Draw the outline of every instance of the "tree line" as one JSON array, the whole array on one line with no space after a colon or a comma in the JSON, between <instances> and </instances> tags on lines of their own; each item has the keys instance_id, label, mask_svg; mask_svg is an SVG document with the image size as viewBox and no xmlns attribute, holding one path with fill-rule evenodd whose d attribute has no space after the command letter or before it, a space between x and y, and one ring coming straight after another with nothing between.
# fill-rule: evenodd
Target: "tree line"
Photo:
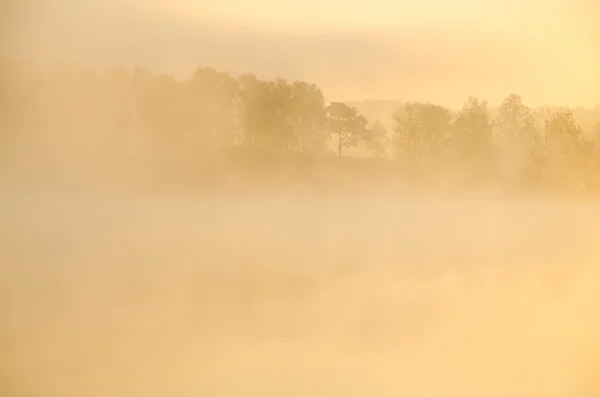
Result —
<instances>
[{"instance_id":1,"label":"tree line","mask_svg":"<svg viewBox=\"0 0 600 397\"><path fill-rule=\"evenodd\" d=\"M299 155L314 159L337 156L346 157L349 149L360 146L373 158L402 175L425 180L441 173L450 173L467 181L495 181L514 185L593 190L598 184L600 123L585 133L576 121L572 109L565 107L545 107L534 110L527 106L519 95L513 94L504 99L493 118L487 100L473 96L466 99L461 109L455 110L434 103L408 102L398 107L391 116L389 126L378 120L370 120L353 106L343 102L328 102L319 86L304 81L264 80L250 74L235 76L207 67L197 68L189 78L181 80L166 74L155 74L143 68L117 68L96 72L65 63L51 68L37 68L29 63L5 57L0 59L0 132L5 142L20 134L43 130L49 136L100 136L98 151L110 147L126 156L134 150L142 150L166 161L194 166L216 153L240 148L270 155Z\"/></svg>"}]
</instances>

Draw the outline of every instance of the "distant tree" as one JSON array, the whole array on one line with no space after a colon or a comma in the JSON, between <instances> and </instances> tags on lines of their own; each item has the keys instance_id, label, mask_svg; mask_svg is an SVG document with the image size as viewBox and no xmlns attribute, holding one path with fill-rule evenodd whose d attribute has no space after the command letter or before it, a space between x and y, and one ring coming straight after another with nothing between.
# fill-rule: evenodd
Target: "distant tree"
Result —
<instances>
[{"instance_id":1,"label":"distant tree","mask_svg":"<svg viewBox=\"0 0 600 397\"><path fill-rule=\"evenodd\" d=\"M254 102L257 98L259 90L258 89L261 82L253 73L247 73L237 77L236 81L239 89L238 93L238 97L235 115L235 119L237 128L237 144L253 145L252 126L250 125L257 122L252 119L252 107L257 106Z\"/></svg>"},{"instance_id":2,"label":"distant tree","mask_svg":"<svg viewBox=\"0 0 600 397\"><path fill-rule=\"evenodd\" d=\"M356 147L361 138L365 137L368 121L364 116L360 115L355 108L341 102L332 102L327 108L327 121L330 134L337 137L338 156L342 156L343 148Z\"/></svg>"},{"instance_id":3,"label":"distant tree","mask_svg":"<svg viewBox=\"0 0 600 397\"><path fill-rule=\"evenodd\" d=\"M297 81L292 84L291 107L290 121L294 136L293 146L295 150L303 152L320 153L324 151L327 135L325 128L326 116L325 100L322 92L315 84L311 84L301 81Z\"/></svg>"},{"instance_id":4,"label":"distant tree","mask_svg":"<svg viewBox=\"0 0 600 397\"><path fill-rule=\"evenodd\" d=\"M222 145L237 145L241 139L238 123L239 97L240 88L237 80L227 73L219 72L212 68L199 68L194 73L189 85L190 89L182 112L189 123L185 130L194 130L196 134L200 134L215 143Z\"/></svg>"},{"instance_id":5,"label":"distant tree","mask_svg":"<svg viewBox=\"0 0 600 397\"><path fill-rule=\"evenodd\" d=\"M370 125L365 115L348 103L332 102L327 106L323 92L317 85L302 81L263 80L250 73L236 77L209 67L198 68L185 80L139 68L132 71L118 67L99 73L65 62L43 72L28 62L0 56L0 152L8 154L7 145L29 135L22 134L33 131L44 136L44 150L54 159L95 167L93 158L110 156L114 162L135 160L132 155L138 154L143 163L150 161L157 171L177 176L206 169L215 157L222 159L223 149L240 146L228 155L248 156L262 163L275 151L278 159L284 152L296 159L302 159L295 153L325 154L329 138L334 141L340 157L346 149L363 142L373 157L394 156L398 162L406 165L405 171L421 179L431 170L450 169L470 179L493 176L509 183L528 181L563 188L568 185L595 185L600 192L600 106L596 110L542 107L539 111L528 107L519 95L511 94L500 105L495 119L491 121L487 101L470 96L457 114L432 103L367 102L357 105L375 119ZM387 126L378 117L396 107Z\"/></svg>"},{"instance_id":6,"label":"distant tree","mask_svg":"<svg viewBox=\"0 0 600 397\"><path fill-rule=\"evenodd\" d=\"M498 115L494 121L494 125L496 132L504 138L510 140L519 139L529 140L536 130L535 123L535 118L530 108L524 104L521 97L515 94L511 94L501 104Z\"/></svg>"},{"instance_id":7,"label":"distant tree","mask_svg":"<svg viewBox=\"0 0 600 397\"><path fill-rule=\"evenodd\" d=\"M582 133L582 129L574 119L573 111L571 109L562 107L564 108L558 108L553 111L545 122L545 136L547 141L551 141L556 144L560 152L567 153L573 150L576 146L577 141L580 137Z\"/></svg>"},{"instance_id":8,"label":"distant tree","mask_svg":"<svg viewBox=\"0 0 600 397\"><path fill-rule=\"evenodd\" d=\"M159 125L157 121L161 116L165 109L162 108L160 98L163 93L157 91L155 80L155 76L149 70L139 67L134 69L132 77L132 85L135 107L134 111L137 122L138 129L146 133L155 131L159 129Z\"/></svg>"},{"instance_id":9,"label":"distant tree","mask_svg":"<svg viewBox=\"0 0 600 397\"><path fill-rule=\"evenodd\" d=\"M292 88L286 81L279 79L275 81L256 81L245 94L244 113L244 119L245 141L255 146L278 151L290 149L294 142L294 136L291 124L292 104Z\"/></svg>"},{"instance_id":10,"label":"distant tree","mask_svg":"<svg viewBox=\"0 0 600 397\"><path fill-rule=\"evenodd\" d=\"M389 143L389 138L384 124L381 120L377 119L366 129L364 139L368 149L372 152L373 156L378 157L384 157L387 155Z\"/></svg>"},{"instance_id":11,"label":"distant tree","mask_svg":"<svg viewBox=\"0 0 600 397\"><path fill-rule=\"evenodd\" d=\"M451 116L448 110L440 106L427 103L408 103L395 111L393 115L394 123L394 135L393 140L397 158L403 158L409 168L430 166L441 161L445 145L451 132Z\"/></svg>"},{"instance_id":12,"label":"distant tree","mask_svg":"<svg viewBox=\"0 0 600 397\"><path fill-rule=\"evenodd\" d=\"M596 123L595 123L593 127L590 129L589 136L591 141L597 144L600 143L600 121Z\"/></svg>"},{"instance_id":13,"label":"distant tree","mask_svg":"<svg viewBox=\"0 0 600 397\"><path fill-rule=\"evenodd\" d=\"M502 103L494 123L495 150L497 163L505 177L511 178L512 182L519 181L524 181L531 172L534 155L532 151L534 141L538 133L535 116L529 107L524 104L521 97L515 94L510 94Z\"/></svg>"},{"instance_id":14,"label":"distant tree","mask_svg":"<svg viewBox=\"0 0 600 397\"><path fill-rule=\"evenodd\" d=\"M132 82L131 76L129 72L125 67L107 69L102 76L102 87L104 91L104 99L108 108L109 114L108 116L111 129L117 133L121 132L125 129L129 129L133 127L135 123L134 102Z\"/></svg>"},{"instance_id":15,"label":"distant tree","mask_svg":"<svg viewBox=\"0 0 600 397\"><path fill-rule=\"evenodd\" d=\"M600 122L597 122L591 129L586 140L585 146L586 158L585 182L589 190L600 191L600 152L598 149L600 146Z\"/></svg>"},{"instance_id":16,"label":"distant tree","mask_svg":"<svg viewBox=\"0 0 600 397\"><path fill-rule=\"evenodd\" d=\"M403 106L394 112L393 117L395 123L394 128L394 146L396 150L396 157L400 157L405 161L409 168L413 168L420 160L424 149L423 136L421 132L423 121L419 111L420 103L408 103Z\"/></svg>"},{"instance_id":17,"label":"distant tree","mask_svg":"<svg viewBox=\"0 0 600 397\"><path fill-rule=\"evenodd\" d=\"M555 184L557 179L564 179L575 168L579 168L576 164L584 153L589 150L589 146L586 141L582 140L582 132L581 128L575 121L572 110L565 107L551 109L545 109L546 117L543 131L536 138L533 143L534 160L536 179L538 179L544 175L552 179L551 183Z\"/></svg>"},{"instance_id":18,"label":"distant tree","mask_svg":"<svg viewBox=\"0 0 600 397\"><path fill-rule=\"evenodd\" d=\"M455 119L452 140L454 154L457 158L459 162L468 163L477 167L480 167L474 164L489 154L489 150L491 145L492 129L488 107L488 101L472 96L466 101L462 109Z\"/></svg>"},{"instance_id":19,"label":"distant tree","mask_svg":"<svg viewBox=\"0 0 600 397\"><path fill-rule=\"evenodd\" d=\"M150 99L154 111L151 117L158 132L164 138L178 134L182 128L183 120L182 121L181 94L180 96L182 84L176 80L173 76L166 74L162 74L151 77L151 94Z\"/></svg>"}]
</instances>

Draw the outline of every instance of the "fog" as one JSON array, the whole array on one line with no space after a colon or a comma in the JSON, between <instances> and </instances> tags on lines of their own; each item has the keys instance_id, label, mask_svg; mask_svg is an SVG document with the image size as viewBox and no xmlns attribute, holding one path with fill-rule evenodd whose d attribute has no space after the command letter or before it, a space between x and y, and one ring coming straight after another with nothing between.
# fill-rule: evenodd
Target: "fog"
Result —
<instances>
[{"instance_id":1,"label":"fog","mask_svg":"<svg viewBox=\"0 0 600 397\"><path fill-rule=\"evenodd\" d=\"M599 289L600 237L600 108L580 110L585 123L569 108L539 108L545 104L594 107L600 90L597 74L600 57L594 4L526 1L516 17L517 4L462 1L451 7L439 0L418 4L330 2L320 12L316 1L283 6L266 2L147 2L85 1L0 3L0 396L5 397L320 396L495 397L580 397L600 394ZM370 115L340 101L355 99Z\"/></svg>"},{"instance_id":2,"label":"fog","mask_svg":"<svg viewBox=\"0 0 600 397\"><path fill-rule=\"evenodd\" d=\"M14 26L6 36L11 38L6 45L13 53L33 56L43 61L67 59L92 67L143 66L159 72L187 77L197 66L210 66L236 75L251 71L268 80L278 76L316 82L335 100L388 99L411 101L432 101L455 107L468 95L480 94L497 103L513 91L526 96L533 105L593 106L598 102L600 55L597 4L586 0L455 1L431 0L414 3L403 1L379 0L369 2L328 0L286 2L229 0L200 2L188 0L166 1L64 0L59 3L32 0L24 3L13 2Z\"/></svg>"},{"instance_id":3,"label":"fog","mask_svg":"<svg viewBox=\"0 0 600 397\"><path fill-rule=\"evenodd\" d=\"M598 302L597 203L582 204L558 199L495 199L486 195L420 196L384 191L359 196L259 194L242 196L216 195L199 199L138 196L41 193L3 194L0 207L3 321L1 342L3 383L7 396L121 396L196 395L211 396L450 395L570 396L596 393L599 322L595 314Z\"/></svg>"}]
</instances>

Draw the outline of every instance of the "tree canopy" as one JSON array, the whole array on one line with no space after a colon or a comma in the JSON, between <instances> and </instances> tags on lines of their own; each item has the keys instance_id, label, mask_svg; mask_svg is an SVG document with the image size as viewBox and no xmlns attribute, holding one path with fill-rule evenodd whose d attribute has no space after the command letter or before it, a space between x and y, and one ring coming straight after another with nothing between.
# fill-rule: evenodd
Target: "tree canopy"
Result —
<instances>
[{"instance_id":1,"label":"tree canopy","mask_svg":"<svg viewBox=\"0 0 600 397\"><path fill-rule=\"evenodd\" d=\"M491 181L541 187L583 186L591 192L598 184L600 113L594 125L586 131L579 124L572 109L562 107L535 109L528 107L519 95L511 94L493 111L485 99L473 96L466 99L462 108L455 111L437 103L407 102L399 105L386 123L376 116L371 119L352 104L338 101L328 102L320 88L314 83L282 79L263 80L250 73L236 76L207 67L198 68L186 79L181 80L141 68L129 69L120 67L102 71L91 71L66 62L46 71L25 62L3 56L0 60L0 137L3 141L0 156L8 156L10 145L17 140L26 141L26 137L43 137L41 152L60 158L110 155L124 166L137 154L152 159L155 168L173 173L198 172L209 166L207 160L221 153L261 153L253 156L305 157L312 159L340 157L357 159L370 157L401 175L412 175L425 179L440 172L457 171L456 176L473 181Z\"/></svg>"}]
</instances>

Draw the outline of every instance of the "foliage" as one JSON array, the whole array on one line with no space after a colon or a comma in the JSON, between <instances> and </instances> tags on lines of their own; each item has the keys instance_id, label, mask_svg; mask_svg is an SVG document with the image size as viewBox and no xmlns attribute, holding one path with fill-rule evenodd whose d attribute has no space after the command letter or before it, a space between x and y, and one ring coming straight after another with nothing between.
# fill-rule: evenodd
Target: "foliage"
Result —
<instances>
[{"instance_id":1,"label":"foliage","mask_svg":"<svg viewBox=\"0 0 600 397\"><path fill-rule=\"evenodd\" d=\"M572 109L545 107L538 113L527 106L519 95L511 94L501 103L493 120L486 100L469 96L458 113L437 104L415 102L402 104L392 113L388 127L378 118L371 122L352 105L338 101L328 103L318 85L304 81L262 80L252 74L236 76L207 67L197 68L188 79L180 80L143 69L114 68L98 73L65 63L44 71L26 62L5 57L0 59L0 137L3 149L17 138L36 131L43 131L47 153L59 158L79 154L82 158L100 155L110 148L114 161L128 162L136 151L152 159L157 169L165 170L170 167L175 174L206 168L208 159L224 153L262 153L264 159L290 156L327 159L331 149L340 157L347 157L349 149L394 165L396 171L421 177L451 170L460 170L478 178L504 182L559 187L569 183L584 185L590 191L599 179L596 171L600 162L597 149L600 139L600 120L588 131L583 131ZM69 142L69 149L59 148L58 142Z\"/></svg>"}]
</instances>

